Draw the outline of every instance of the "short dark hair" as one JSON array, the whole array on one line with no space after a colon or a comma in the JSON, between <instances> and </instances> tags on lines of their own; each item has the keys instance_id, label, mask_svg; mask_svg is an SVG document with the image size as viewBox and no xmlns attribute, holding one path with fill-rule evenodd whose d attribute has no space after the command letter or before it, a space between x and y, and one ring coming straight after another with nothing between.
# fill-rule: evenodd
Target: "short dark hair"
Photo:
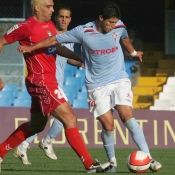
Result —
<instances>
[{"instance_id":1,"label":"short dark hair","mask_svg":"<svg viewBox=\"0 0 175 175\"><path fill-rule=\"evenodd\" d=\"M103 4L102 5L102 6L99 11L99 15L103 15L101 16L105 19L113 18L111 17L121 18L121 15L119 6L113 1L109 1Z\"/></svg>"},{"instance_id":2,"label":"short dark hair","mask_svg":"<svg viewBox=\"0 0 175 175\"><path fill-rule=\"evenodd\" d=\"M60 9L65 9L70 11L71 13L72 11L71 6L69 2L68 1L62 2L58 1L60 2L55 8L55 13L57 14Z\"/></svg>"}]
</instances>

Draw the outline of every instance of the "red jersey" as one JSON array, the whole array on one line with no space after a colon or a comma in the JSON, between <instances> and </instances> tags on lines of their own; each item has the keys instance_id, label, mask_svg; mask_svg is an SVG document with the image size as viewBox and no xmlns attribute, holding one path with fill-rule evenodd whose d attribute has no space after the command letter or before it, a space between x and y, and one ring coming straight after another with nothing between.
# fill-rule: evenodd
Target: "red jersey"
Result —
<instances>
[{"instance_id":1,"label":"red jersey","mask_svg":"<svg viewBox=\"0 0 175 175\"><path fill-rule=\"evenodd\" d=\"M30 17L30 18L23 22L19 23L15 25L11 28L8 31L4 36L6 40L9 44L14 42L19 41L21 45L31 45L56 34L57 34L57 30L55 26L51 21L47 22L40 22L35 19L35 17ZM32 54L25 54L24 57L26 62L28 74L27 77L27 81L33 84L41 82L44 83L44 82L51 83L56 82L55 74L56 68L55 62L56 56L51 54L49 56L48 51L50 48L47 49L43 49Z\"/></svg>"},{"instance_id":2,"label":"red jersey","mask_svg":"<svg viewBox=\"0 0 175 175\"><path fill-rule=\"evenodd\" d=\"M24 57L27 66L28 74L26 78L26 85L29 92L32 97L32 101L31 112L34 113L41 112L46 115L53 111L58 106L66 101L66 98L62 92L58 87L56 76L56 55L52 54L56 48L52 46L52 47L45 49L41 49L36 51L29 54L25 54ZM35 17L31 17L25 21L17 24L12 27L4 36L6 40L9 44L14 42L19 41L21 45L31 45L49 37L57 34L57 30L55 26L51 21L47 22L40 22L35 19Z\"/></svg>"}]
</instances>

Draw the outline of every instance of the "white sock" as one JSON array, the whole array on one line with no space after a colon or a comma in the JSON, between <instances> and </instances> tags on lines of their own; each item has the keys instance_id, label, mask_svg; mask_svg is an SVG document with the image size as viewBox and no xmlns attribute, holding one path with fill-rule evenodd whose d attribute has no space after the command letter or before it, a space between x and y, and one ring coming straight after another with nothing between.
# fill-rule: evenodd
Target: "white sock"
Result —
<instances>
[{"instance_id":1,"label":"white sock","mask_svg":"<svg viewBox=\"0 0 175 175\"><path fill-rule=\"evenodd\" d=\"M51 143L52 139L48 134L43 140L44 145L45 144L47 144Z\"/></svg>"},{"instance_id":2,"label":"white sock","mask_svg":"<svg viewBox=\"0 0 175 175\"><path fill-rule=\"evenodd\" d=\"M117 166L117 164L116 157L112 157L111 159L110 157L110 162L111 162L115 165L113 166Z\"/></svg>"},{"instance_id":3,"label":"white sock","mask_svg":"<svg viewBox=\"0 0 175 175\"><path fill-rule=\"evenodd\" d=\"M28 149L29 143L27 141L23 141L18 147L18 150L19 148L20 152L25 153L27 152L27 147Z\"/></svg>"},{"instance_id":4,"label":"white sock","mask_svg":"<svg viewBox=\"0 0 175 175\"><path fill-rule=\"evenodd\" d=\"M106 152L107 156L109 160L110 161L116 163L115 153L114 138L114 131L110 131L102 130L101 135L101 136L103 143L104 148Z\"/></svg>"},{"instance_id":5,"label":"white sock","mask_svg":"<svg viewBox=\"0 0 175 175\"><path fill-rule=\"evenodd\" d=\"M136 118L132 118L128 120L127 120L125 124L127 128L128 128L133 139L136 144L140 150L148 154L150 154L148 146L144 135L143 131L140 127L135 119Z\"/></svg>"}]
</instances>

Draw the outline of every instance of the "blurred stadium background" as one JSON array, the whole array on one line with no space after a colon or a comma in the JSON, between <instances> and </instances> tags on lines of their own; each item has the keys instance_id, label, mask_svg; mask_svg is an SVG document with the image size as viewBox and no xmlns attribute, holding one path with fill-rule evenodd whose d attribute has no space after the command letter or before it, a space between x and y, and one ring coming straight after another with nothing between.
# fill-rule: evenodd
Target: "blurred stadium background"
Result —
<instances>
[{"instance_id":1,"label":"blurred stadium background","mask_svg":"<svg viewBox=\"0 0 175 175\"><path fill-rule=\"evenodd\" d=\"M170 129L168 130L170 142L164 144L164 148L169 147L173 148L175 145L175 121L166 117L169 116L174 117L175 105L175 33L175 0L165 0L153 1L149 0L145 1L135 0L116 0L121 8L122 18L128 29L134 30L136 36L135 40L142 42L138 47L142 48L144 52L144 59L142 63L140 63L136 60L127 58L125 62L126 69L132 82L134 97L133 103L134 111L140 111L140 116L143 111L150 111L154 112L155 116L160 115L160 119L156 118L157 119L162 121L169 120L171 125ZM0 56L0 76L5 83L5 88L0 93L0 110L9 109L18 107L18 110L26 107L29 108L31 102L30 97L25 89L24 78L26 73L25 66L22 56L16 50L19 43L16 43L5 47ZM73 108L78 109L88 110L87 95L87 91L84 82L85 73L83 69L67 65L65 72L64 90L71 103ZM30 4L30 0L0 0L0 34L3 34L6 30L17 22L22 21L27 17L31 15ZM96 19L96 13L95 8L99 2L101 3L106 0L68 0L72 4L73 14L73 20L71 27ZM161 149L160 152L155 155L161 158ZM145 115L144 117L149 121L149 117ZM55 0L55 6L59 1L60 0ZM2 121L3 117L1 112L0 117ZM171 158L163 162L169 162L168 160L175 159ZM172 174L168 172L164 172L164 174ZM170 150L163 150L165 153Z\"/></svg>"},{"instance_id":2,"label":"blurred stadium background","mask_svg":"<svg viewBox=\"0 0 175 175\"><path fill-rule=\"evenodd\" d=\"M140 45L134 47L140 47L144 52L144 61L140 64L137 60L126 59L126 69L132 81L134 96L134 109L169 110L174 110L175 103L172 99L174 98L174 84L173 82L175 69L175 52L174 48L175 40L175 26L174 22L175 14L175 2L172 0L160 0L158 4L157 1L143 1L135 0L131 1L125 0L117 0L121 8L122 18L129 30L133 30L136 34L135 39L141 41ZM25 70L24 62L21 55L16 50L18 43L6 47L1 55L0 64L0 76L5 82L6 86L0 94L0 106L30 106L30 98L26 93L24 82ZM74 108L88 108L86 97L86 89L84 86L84 70L77 68L68 65L65 71L66 76L64 89ZM30 2L29 0L10 0L12 1L4 0L0 0L0 34L2 34L11 26L17 22L22 20L31 15ZM99 1L101 3L106 0L98 0L94 1L90 0L69 0L70 4L72 5L73 13L73 21L70 27L95 19L96 15L95 7L98 6ZM76 93L73 98L69 89L73 89ZM70 85L74 80L76 80L76 85ZM23 95L26 97L26 102L22 101ZM59 1L55 1L56 6ZM9 91L7 96L5 91ZM79 14L82 9L83 13Z\"/></svg>"}]
</instances>

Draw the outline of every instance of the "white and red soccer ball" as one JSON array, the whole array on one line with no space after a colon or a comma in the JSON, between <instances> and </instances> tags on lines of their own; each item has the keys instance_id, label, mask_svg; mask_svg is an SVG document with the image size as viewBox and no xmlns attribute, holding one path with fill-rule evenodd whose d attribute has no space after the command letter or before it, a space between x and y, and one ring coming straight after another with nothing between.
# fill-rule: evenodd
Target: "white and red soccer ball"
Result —
<instances>
[{"instance_id":1,"label":"white and red soccer ball","mask_svg":"<svg viewBox=\"0 0 175 175\"><path fill-rule=\"evenodd\" d=\"M151 161L149 157L145 152L141 151L140 151L136 150L138 151L133 151L129 154L127 163L129 170L135 173L143 173L147 171L149 169L150 165L150 161Z\"/></svg>"}]
</instances>

